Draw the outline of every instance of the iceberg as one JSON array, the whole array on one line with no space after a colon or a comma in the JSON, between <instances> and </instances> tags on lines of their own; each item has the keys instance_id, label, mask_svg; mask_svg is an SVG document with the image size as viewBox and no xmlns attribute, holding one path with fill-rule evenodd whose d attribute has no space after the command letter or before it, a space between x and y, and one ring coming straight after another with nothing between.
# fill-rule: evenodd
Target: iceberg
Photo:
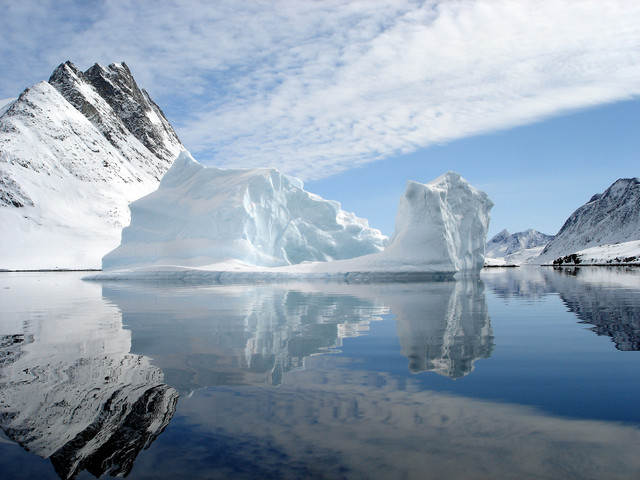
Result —
<instances>
[{"instance_id":1,"label":"iceberg","mask_svg":"<svg viewBox=\"0 0 640 480\"><path fill-rule=\"evenodd\" d=\"M477 272L483 267L486 236L493 204L486 194L476 189L457 173L448 172L427 184L409 181L400 201L393 236L388 240L377 230L369 228L367 221L341 210L339 203L325 200L304 190L302 182L273 169L227 170L203 167L186 152L179 157L163 179L157 191L131 204L132 224L123 230L121 245L103 258L103 273L86 278L95 280L120 279L172 279L214 282L299 279L386 280L416 280L435 275L453 276L460 272Z\"/></svg>"}]
</instances>

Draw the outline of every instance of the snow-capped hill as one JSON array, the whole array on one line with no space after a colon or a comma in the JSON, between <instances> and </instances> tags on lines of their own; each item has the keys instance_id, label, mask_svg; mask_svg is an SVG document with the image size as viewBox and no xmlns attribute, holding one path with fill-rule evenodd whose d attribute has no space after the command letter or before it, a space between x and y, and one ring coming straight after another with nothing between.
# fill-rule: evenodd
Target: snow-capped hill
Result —
<instances>
[{"instance_id":1,"label":"snow-capped hill","mask_svg":"<svg viewBox=\"0 0 640 480\"><path fill-rule=\"evenodd\" d=\"M132 216L131 225L122 231L122 244L103 258L103 269L123 268L138 265L168 265L201 266L231 259L254 265L269 267L294 264L306 261L322 261L349 258L383 250L386 239L379 230L370 228L367 221L342 210L338 202L325 200L304 190L301 181L270 168L248 169L230 169L206 168L194 160L187 152L183 152L165 176L156 191L130 205Z\"/></svg>"},{"instance_id":2,"label":"snow-capped hill","mask_svg":"<svg viewBox=\"0 0 640 480\"><path fill-rule=\"evenodd\" d=\"M545 246L555 237L544 234L532 229L511 234L505 229L500 232L487 242L485 249L486 264L490 265L509 264L520 264L527 263L537 257ZM498 261L498 263L492 261L494 260Z\"/></svg>"},{"instance_id":3,"label":"snow-capped hill","mask_svg":"<svg viewBox=\"0 0 640 480\"><path fill-rule=\"evenodd\" d=\"M550 262L557 258L596 246L640 240L640 178L617 179L604 193L594 195L587 203L576 210L567 220L554 239L545 248L534 263L542 263Z\"/></svg>"},{"instance_id":4,"label":"snow-capped hill","mask_svg":"<svg viewBox=\"0 0 640 480\"><path fill-rule=\"evenodd\" d=\"M500 232L487 242L485 249L485 256L492 258L504 257L524 250L547 245L554 237L550 235L547 235L532 229L511 234L505 229Z\"/></svg>"},{"instance_id":5,"label":"snow-capped hill","mask_svg":"<svg viewBox=\"0 0 640 480\"><path fill-rule=\"evenodd\" d=\"M128 203L148 193L157 187L160 178L171 165L171 151L178 152L183 148L176 136L165 135L160 157L148 149L125 125L119 115L104 98L70 62L56 68L51 83L41 82L25 90L0 117L0 269L99 268L101 257L118 244L121 228L129 223ZM148 121L149 128L153 127L153 121Z\"/></svg>"}]
</instances>

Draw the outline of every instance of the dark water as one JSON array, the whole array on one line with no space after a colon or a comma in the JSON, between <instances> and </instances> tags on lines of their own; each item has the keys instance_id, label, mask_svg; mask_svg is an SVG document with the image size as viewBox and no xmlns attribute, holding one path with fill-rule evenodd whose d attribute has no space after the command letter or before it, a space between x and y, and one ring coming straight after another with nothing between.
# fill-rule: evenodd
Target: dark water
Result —
<instances>
[{"instance_id":1,"label":"dark water","mask_svg":"<svg viewBox=\"0 0 640 480\"><path fill-rule=\"evenodd\" d=\"M640 478L640 270L584 268L573 270L524 268L487 270L478 278L415 284L318 284L194 286L82 282L78 273L0 274L0 478L84 478L119 476L131 478L389 478L444 479L525 478Z\"/></svg>"}]
</instances>

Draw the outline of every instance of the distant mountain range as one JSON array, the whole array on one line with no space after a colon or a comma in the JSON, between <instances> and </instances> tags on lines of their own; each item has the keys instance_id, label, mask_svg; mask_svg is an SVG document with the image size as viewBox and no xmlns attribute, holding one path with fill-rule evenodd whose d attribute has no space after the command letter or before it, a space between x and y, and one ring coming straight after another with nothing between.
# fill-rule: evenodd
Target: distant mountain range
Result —
<instances>
[{"instance_id":1,"label":"distant mountain range","mask_svg":"<svg viewBox=\"0 0 640 480\"><path fill-rule=\"evenodd\" d=\"M106 68L98 64L83 72L69 61L57 67L49 79L26 89L16 100L0 107L0 231L0 269L99 268L102 255L118 245L122 227L129 223L128 203L153 191L183 147L176 134L159 107L155 104L146 91L139 88L125 63L113 64Z\"/></svg>"},{"instance_id":2,"label":"distant mountain range","mask_svg":"<svg viewBox=\"0 0 640 480\"><path fill-rule=\"evenodd\" d=\"M503 230L488 241L485 247L485 257L492 259L503 259L507 263L527 263L536 258L542 250L554 237L550 235L547 235L532 229L528 229L527 231L510 234L507 230Z\"/></svg>"}]
</instances>

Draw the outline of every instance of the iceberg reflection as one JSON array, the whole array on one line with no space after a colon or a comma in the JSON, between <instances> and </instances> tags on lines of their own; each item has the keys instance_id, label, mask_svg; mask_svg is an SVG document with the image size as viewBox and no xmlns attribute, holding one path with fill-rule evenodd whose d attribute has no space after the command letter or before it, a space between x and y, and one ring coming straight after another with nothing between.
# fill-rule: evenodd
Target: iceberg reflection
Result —
<instances>
[{"instance_id":1,"label":"iceberg reflection","mask_svg":"<svg viewBox=\"0 0 640 480\"><path fill-rule=\"evenodd\" d=\"M86 474L160 478L638 478L640 431L637 426L579 418L564 418L539 408L472 398L425 389L439 386L472 397L478 384L498 390L517 375L523 375L524 389L515 384L516 401L531 394L530 383L555 396L554 382L532 383L538 376L518 369L521 363L551 355L550 365L559 357L553 347L495 375L490 367L456 384L433 376L407 376L405 366L412 372L433 371L454 379L470 374L476 361L491 356L494 342L483 282L478 277L446 282L384 284L313 283L197 286L87 283L62 275L24 277L8 274L0 279L0 462L5 469L20 457L26 472L30 466L23 449L6 444L8 439L49 460L62 479ZM488 285L497 284L506 300L514 282L520 295L529 290L535 299L545 291L558 292L575 314L593 319L598 305L583 298L592 281L609 293L591 293L603 303L615 291L635 291L635 276L605 279L540 270L528 278L483 276ZM507 348L486 365L503 367L514 359ZM634 391L624 377L626 405L634 405ZM343 341L371 329L370 337L344 346ZM603 397L587 392L587 401L599 408ZM555 378L565 382L574 374L573 367ZM23 471L2 472L7 478L23 478ZM561 399L575 409L576 394ZM561 339L559 350L574 337L568 332ZM343 355L318 355L343 349ZM177 404L178 392L189 392Z\"/></svg>"},{"instance_id":2,"label":"iceberg reflection","mask_svg":"<svg viewBox=\"0 0 640 480\"><path fill-rule=\"evenodd\" d=\"M305 358L340 347L344 338L356 336L368 329L370 323L389 313L395 316L402 354L408 358L410 372L433 370L454 379L471 373L475 359L486 358L491 354L493 343L483 284L476 278L449 282L429 282L417 284L384 284L352 285L340 283L277 285L223 285L192 287L158 286L154 289L134 284L122 286L108 284L103 287L103 298L117 305L122 312L124 324L132 330L134 352L154 357L154 363L164 371L167 382L185 393L206 386L280 384L286 372L302 367ZM162 337L153 333L163 331Z\"/></svg>"},{"instance_id":3,"label":"iceberg reflection","mask_svg":"<svg viewBox=\"0 0 640 480\"><path fill-rule=\"evenodd\" d=\"M454 379L467 375L473 370L475 360L489 357L493 349L493 339L483 283L479 280L463 279L456 282L434 282L422 285L401 295L396 292L388 297L391 310L395 315L398 336L401 346L401 353L409 359L409 370L414 373L425 371L433 371Z\"/></svg>"}]
</instances>

